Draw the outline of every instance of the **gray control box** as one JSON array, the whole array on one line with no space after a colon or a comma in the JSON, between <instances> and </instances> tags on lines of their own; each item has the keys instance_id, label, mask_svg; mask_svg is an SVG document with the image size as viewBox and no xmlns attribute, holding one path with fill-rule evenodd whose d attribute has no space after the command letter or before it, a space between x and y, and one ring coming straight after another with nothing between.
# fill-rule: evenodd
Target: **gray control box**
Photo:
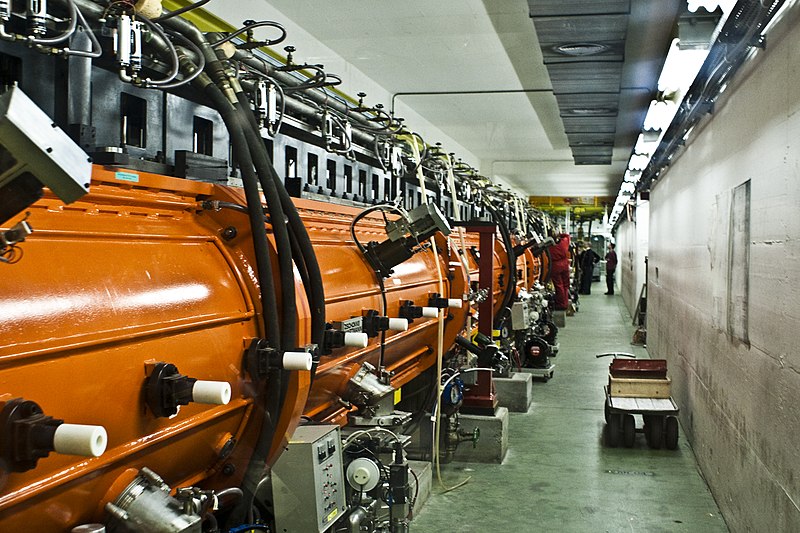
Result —
<instances>
[{"instance_id":1,"label":"gray control box","mask_svg":"<svg viewBox=\"0 0 800 533\"><path fill-rule=\"evenodd\" d=\"M346 511L340 427L335 425L312 425L298 427L288 445L273 467L271 476L277 533L300 533L325 532Z\"/></svg>"}]
</instances>

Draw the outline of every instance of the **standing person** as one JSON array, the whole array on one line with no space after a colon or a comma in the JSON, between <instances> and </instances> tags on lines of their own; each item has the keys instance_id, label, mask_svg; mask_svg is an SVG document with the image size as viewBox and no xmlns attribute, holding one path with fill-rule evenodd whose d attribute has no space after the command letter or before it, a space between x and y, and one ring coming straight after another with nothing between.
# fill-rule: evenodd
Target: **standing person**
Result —
<instances>
[{"instance_id":1,"label":"standing person","mask_svg":"<svg viewBox=\"0 0 800 533\"><path fill-rule=\"evenodd\" d=\"M605 257L606 263L606 276L607 290L606 295L614 295L614 282L615 270L618 262L615 250L615 244L609 242L608 248L608 252Z\"/></svg>"},{"instance_id":2,"label":"standing person","mask_svg":"<svg viewBox=\"0 0 800 533\"><path fill-rule=\"evenodd\" d=\"M567 309L569 301L570 265L569 253L570 243L570 236L566 233L561 233L555 237L556 244L550 247L550 262L551 276L555 289L555 302L554 309L559 310L563 310Z\"/></svg>"},{"instance_id":3,"label":"standing person","mask_svg":"<svg viewBox=\"0 0 800 533\"><path fill-rule=\"evenodd\" d=\"M587 295L591 294L591 288L594 266L601 259L599 255L591 249L591 245L587 242L585 245L585 249L579 256L581 272L581 284L579 293L582 294Z\"/></svg>"}]
</instances>

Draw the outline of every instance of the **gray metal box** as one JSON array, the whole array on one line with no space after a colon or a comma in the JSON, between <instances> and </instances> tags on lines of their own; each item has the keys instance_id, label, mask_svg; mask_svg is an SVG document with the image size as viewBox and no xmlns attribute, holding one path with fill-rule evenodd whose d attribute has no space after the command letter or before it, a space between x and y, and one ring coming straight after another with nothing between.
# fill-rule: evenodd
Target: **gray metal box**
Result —
<instances>
[{"instance_id":1,"label":"gray metal box","mask_svg":"<svg viewBox=\"0 0 800 533\"><path fill-rule=\"evenodd\" d=\"M24 173L30 173L66 203L72 203L88 192L91 176L91 165L87 154L64 132L18 87L13 87L0 97L0 188Z\"/></svg>"},{"instance_id":2,"label":"gray metal box","mask_svg":"<svg viewBox=\"0 0 800 533\"><path fill-rule=\"evenodd\" d=\"M313 425L298 427L284 452L280 456L272 470L272 485L277 533L301 533L324 532L346 511L340 428L335 425Z\"/></svg>"}]
</instances>

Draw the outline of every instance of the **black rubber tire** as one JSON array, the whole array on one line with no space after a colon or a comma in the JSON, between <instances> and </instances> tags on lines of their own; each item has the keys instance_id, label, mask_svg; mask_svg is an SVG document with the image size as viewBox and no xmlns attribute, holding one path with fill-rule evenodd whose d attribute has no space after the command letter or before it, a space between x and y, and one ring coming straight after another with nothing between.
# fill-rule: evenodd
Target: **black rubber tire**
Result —
<instances>
[{"instance_id":1,"label":"black rubber tire","mask_svg":"<svg viewBox=\"0 0 800 533\"><path fill-rule=\"evenodd\" d=\"M550 320L547 320L543 328L544 333L542 336L550 345L554 344L558 333L558 329L554 322Z\"/></svg>"},{"instance_id":2,"label":"black rubber tire","mask_svg":"<svg viewBox=\"0 0 800 533\"><path fill-rule=\"evenodd\" d=\"M604 402L604 418L606 423L608 423L610 418L611 413L610 412L610 408L608 402Z\"/></svg>"},{"instance_id":3,"label":"black rubber tire","mask_svg":"<svg viewBox=\"0 0 800 533\"><path fill-rule=\"evenodd\" d=\"M620 435L620 416L612 413L606 426L606 444L610 447L614 448L619 445Z\"/></svg>"},{"instance_id":4,"label":"black rubber tire","mask_svg":"<svg viewBox=\"0 0 800 533\"><path fill-rule=\"evenodd\" d=\"M636 432L635 424L635 420L633 415L628 414L623 416L623 440L625 447L631 448L634 445Z\"/></svg>"},{"instance_id":5,"label":"black rubber tire","mask_svg":"<svg viewBox=\"0 0 800 533\"><path fill-rule=\"evenodd\" d=\"M667 449L672 450L676 450L678 447L679 431L679 427L677 418L673 416L666 417L664 428L664 442Z\"/></svg>"},{"instance_id":6,"label":"black rubber tire","mask_svg":"<svg viewBox=\"0 0 800 533\"><path fill-rule=\"evenodd\" d=\"M650 448L655 449L660 449L662 445L664 429L664 416L653 416L645 426L645 430Z\"/></svg>"}]
</instances>

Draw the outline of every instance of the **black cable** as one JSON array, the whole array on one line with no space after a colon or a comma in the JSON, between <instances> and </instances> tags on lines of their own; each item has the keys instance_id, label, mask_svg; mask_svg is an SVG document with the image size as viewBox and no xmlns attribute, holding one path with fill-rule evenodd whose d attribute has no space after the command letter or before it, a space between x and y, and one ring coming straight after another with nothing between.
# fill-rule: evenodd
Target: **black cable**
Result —
<instances>
[{"instance_id":1,"label":"black cable","mask_svg":"<svg viewBox=\"0 0 800 533\"><path fill-rule=\"evenodd\" d=\"M510 234L504 220L494 208L489 201L485 201L484 205L490 213L496 222L506 249L506 253L509 261L509 278L504 295L501 308L507 307L513 298L516 287L516 258L514 252ZM499 316L495 318L495 327L498 323Z\"/></svg>"},{"instance_id":2,"label":"black cable","mask_svg":"<svg viewBox=\"0 0 800 533\"><path fill-rule=\"evenodd\" d=\"M243 112L250 127L246 128L246 135L251 141L257 167L269 177L274 185L299 252L304 259L305 267L308 278L308 287L307 292L311 314L311 342L318 345L323 344L326 321L325 298L321 270L312 244L306 228L291 198L277 174L261 139L253 112ZM318 362L314 361L312 368L311 377L313 383ZM246 95L239 93L238 97L242 106L247 100Z\"/></svg>"},{"instance_id":3,"label":"black cable","mask_svg":"<svg viewBox=\"0 0 800 533\"><path fill-rule=\"evenodd\" d=\"M206 93L214 104L228 128L235 154L241 170L245 193L250 210L249 215L256 254L262 300L265 310L263 318L265 331L269 332L267 338L275 348L281 345L281 331L276 320L277 314L277 304L269 254L269 246L267 241L260 196L258 192L258 183L242 126L241 117L216 85L210 83L205 86ZM258 437L242 482L243 499L234 509L230 519L233 523L242 523L252 504L257 486L267 465L266 461L276 430L276 424L282 400L281 372L272 370L268 378L267 397L261 431Z\"/></svg>"},{"instance_id":4,"label":"black cable","mask_svg":"<svg viewBox=\"0 0 800 533\"><path fill-rule=\"evenodd\" d=\"M246 95L238 92L239 104L234 107L240 127L245 137L251 161L255 166L257 177L267 201L267 207L272 223L272 230L275 237L279 267L279 275L281 290L281 308L282 312L281 331L281 350L286 351L296 348L297 328L297 310L291 246L286 219L275 185L274 181L269 179L264 160L266 156L263 147L263 141L255 132L249 123L248 115L252 117ZM247 107L243 108L245 102Z\"/></svg>"},{"instance_id":5,"label":"black cable","mask_svg":"<svg viewBox=\"0 0 800 533\"><path fill-rule=\"evenodd\" d=\"M156 18L152 19L154 22L158 22L165 21L174 17L178 16L195 9L200 7L210 2L210 0L200 0L192 4L176 10L174 11L168 12Z\"/></svg>"},{"instance_id":6,"label":"black cable","mask_svg":"<svg viewBox=\"0 0 800 533\"><path fill-rule=\"evenodd\" d=\"M255 28L267 26L276 28L281 31L281 36L273 40L269 40L246 42L241 45L237 45L237 48L246 49L256 48L264 46L270 46L281 43L286 39L287 33L286 29L279 23L274 21L252 21L251 24L246 24L241 28L229 34L225 37L213 43L212 46L216 48L223 43L228 42L246 32Z\"/></svg>"},{"instance_id":7,"label":"black cable","mask_svg":"<svg viewBox=\"0 0 800 533\"><path fill-rule=\"evenodd\" d=\"M269 245L264 225L263 212L257 186L257 180L249 156L244 153L246 144L241 130L237 129L234 109L218 88L213 84L208 84L204 88L207 95L225 122L228 127L234 151L240 164L245 193L254 249L255 253L262 307L263 330L267 339L277 347L280 342L280 332L277 322L271 318L278 316L277 303L277 297L275 291Z\"/></svg>"},{"instance_id":8,"label":"black cable","mask_svg":"<svg viewBox=\"0 0 800 533\"><path fill-rule=\"evenodd\" d=\"M388 308L385 285L383 276L376 272L382 297L382 316L387 316ZM379 372L383 370L384 366L385 357L386 335L386 331L382 329L380 339L380 351L378 368Z\"/></svg>"}]
</instances>

